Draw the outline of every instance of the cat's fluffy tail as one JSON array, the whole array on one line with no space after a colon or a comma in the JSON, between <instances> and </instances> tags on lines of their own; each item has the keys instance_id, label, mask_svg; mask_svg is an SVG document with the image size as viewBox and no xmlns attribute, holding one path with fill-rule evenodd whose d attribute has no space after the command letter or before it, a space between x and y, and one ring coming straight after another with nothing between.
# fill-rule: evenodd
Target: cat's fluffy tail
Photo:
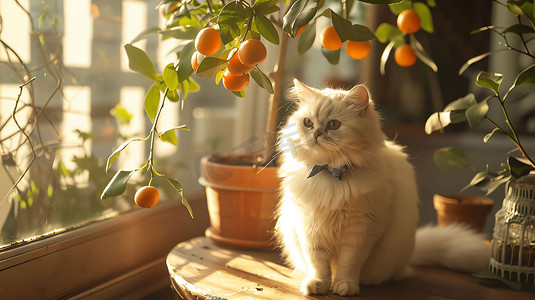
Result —
<instances>
[{"instance_id":1,"label":"cat's fluffy tail","mask_svg":"<svg viewBox=\"0 0 535 300\"><path fill-rule=\"evenodd\" d=\"M484 235L477 233L473 230L463 225L457 224L453 224L444 227L430 226L425 226L418 229L416 233L416 240L414 253L410 261L410 265L427 266L440 266L455 270L473 273L483 271L488 269L491 252L491 247L485 241Z\"/></svg>"}]
</instances>

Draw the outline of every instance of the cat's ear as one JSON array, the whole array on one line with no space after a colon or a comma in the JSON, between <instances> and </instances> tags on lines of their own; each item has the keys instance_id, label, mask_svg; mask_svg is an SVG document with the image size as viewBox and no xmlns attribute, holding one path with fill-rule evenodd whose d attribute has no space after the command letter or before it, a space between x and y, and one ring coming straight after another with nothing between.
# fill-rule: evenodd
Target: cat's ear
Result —
<instances>
[{"instance_id":1,"label":"cat's ear","mask_svg":"<svg viewBox=\"0 0 535 300\"><path fill-rule=\"evenodd\" d=\"M297 94L299 101L305 101L308 99L312 98L314 93L312 88L309 87L304 84L298 80L294 78L294 89L296 94Z\"/></svg>"},{"instance_id":2,"label":"cat's ear","mask_svg":"<svg viewBox=\"0 0 535 300\"><path fill-rule=\"evenodd\" d=\"M351 103L351 105L357 109L361 115L365 115L367 111L368 106L370 99L369 90L363 85L357 85L350 89L344 99L344 101Z\"/></svg>"}]
</instances>

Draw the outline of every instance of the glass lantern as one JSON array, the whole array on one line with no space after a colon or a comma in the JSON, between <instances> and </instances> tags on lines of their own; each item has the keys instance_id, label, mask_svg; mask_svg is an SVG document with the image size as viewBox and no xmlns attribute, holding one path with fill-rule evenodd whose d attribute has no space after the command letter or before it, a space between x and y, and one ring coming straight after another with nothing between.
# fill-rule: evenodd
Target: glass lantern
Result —
<instances>
[{"instance_id":1,"label":"glass lantern","mask_svg":"<svg viewBox=\"0 0 535 300\"><path fill-rule=\"evenodd\" d=\"M532 286L535 285L535 174L531 174L509 183L506 189L506 195L501 209L496 213L494 231L492 239L492 254L490 262L490 271L495 274L505 279Z\"/></svg>"}]
</instances>

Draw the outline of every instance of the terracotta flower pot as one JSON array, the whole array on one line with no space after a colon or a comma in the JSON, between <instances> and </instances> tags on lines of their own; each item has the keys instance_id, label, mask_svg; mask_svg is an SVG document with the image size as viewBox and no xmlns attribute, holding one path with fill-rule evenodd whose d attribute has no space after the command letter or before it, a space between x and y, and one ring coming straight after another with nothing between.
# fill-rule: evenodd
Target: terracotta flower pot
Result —
<instances>
[{"instance_id":1,"label":"terracotta flower pot","mask_svg":"<svg viewBox=\"0 0 535 300\"><path fill-rule=\"evenodd\" d=\"M237 165L236 162L250 161L256 156L248 155L226 155L222 158L227 161L233 161L233 164L216 162L215 157L211 156L204 157L201 161L201 175L199 181L206 189L207 201L211 225L205 232L206 236L219 244L233 247L253 249L265 249L273 247L274 243L273 235L274 227L276 222L275 215L278 199L280 180L277 175L278 168L272 167L265 167L248 164Z\"/></svg>"},{"instance_id":2,"label":"terracotta flower pot","mask_svg":"<svg viewBox=\"0 0 535 300\"><path fill-rule=\"evenodd\" d=\"M435 209L437 213L438 226L444 226L451 223L461 223L466 224L478 231L483 232L484 230L486 219L493 206L493 200L487 197L475 196L466 196L462 195L446 196L435 194L433 200Z\"/></svg>"}]
</instances>

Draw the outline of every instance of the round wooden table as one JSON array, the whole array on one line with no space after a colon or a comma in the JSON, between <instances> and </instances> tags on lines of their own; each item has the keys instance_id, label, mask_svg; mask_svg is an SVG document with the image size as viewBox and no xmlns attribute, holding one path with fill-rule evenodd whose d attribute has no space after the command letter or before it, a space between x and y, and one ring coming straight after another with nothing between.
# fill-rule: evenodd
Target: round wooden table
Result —
<instances>
[{"instance_id":1,"label":"round wooden table","mask_svg":"<svg viewBox=\"0 0 535 300\"><path fill-rule=\"evenodd\" d=\"M292 271L281 262L279 253L275 251L259 251L224 248L215 244L205 237L199 237L179 244L172 249L167 258L167 264L172 284L179 295L185 299L419 299L502 299L506 300L535 299L535 292L517 292L501 285L490 287L488 281L476 278L469 275L436 268L416 268L414 276L398 281L393 281L377 286L361 286L361 294L356 297L344 297L332 295L305 296L299 290L300 283L299 279L292 276Z\"/></svg>"}]
</instances>

